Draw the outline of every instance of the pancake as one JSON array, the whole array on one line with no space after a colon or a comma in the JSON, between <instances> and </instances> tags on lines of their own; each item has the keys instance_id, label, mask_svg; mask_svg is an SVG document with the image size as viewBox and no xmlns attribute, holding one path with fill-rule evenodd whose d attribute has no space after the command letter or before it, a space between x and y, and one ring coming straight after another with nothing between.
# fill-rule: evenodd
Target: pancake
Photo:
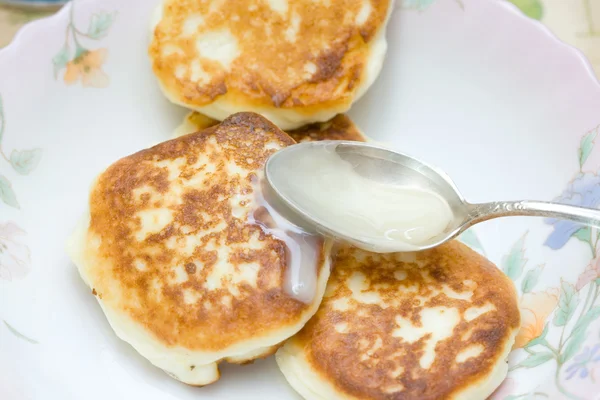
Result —
<instances>
[{"instance_id":1,"label":"pancake","mask_svg":"<svg viewBox=\"0 0 600 400\"><path fill-rule=\"evenodd\" d=\"M287 132L297 143L309 141L330 140L348 140L366 142L370 140L361 133L357 126L353 123L349 117L343 114L339 114L332 119L326 122L310 124L294 130L290 130ZM192 112L185 116L183 123L175 130L173 136L177 137L193 133L216 125L220 122L198 112Z\"/></svg>"},{"instance_id":2,"label":"pancake","mask_svg":"<svg viewBox=\"0 0 600 400\"><path fill-rule=\"evenodd\" d=\"M270 154L295 142L289 136L260 116L252 113L242 113L231 116L217 126L163 143L119 160L102 173L94 182L89 201L89 212L68 242L68 251L82 277L98 300L116 334L154 364L179 380L192 385L206 385L219 379L218 362L245 363L274 353L280 343L297 332L316 311L324 292L329 273L330 243L318 237L297 236L300 247L293 247L269 220L273 215L262 205L256 183L261 179L264 163ZM288 272L296 267L307 276L314 276L314 292L307 301L286 290Z\"/></svg>"},{"instance_id":3,"label":"pancake","mask_svg":"<svg viewBox=\"0 0 600 400\"><path fill-rule=\"evenodd\" d=\"M201 113L197 112L190 112L185 116L183 121L174 131L172 136L175 138L197 132L214 126L219 124L219 121L209 117Z\"/></svg>"},{"instance_id":4,"label":"pancake","mask_svg":"<svg viewBox=\"0 0 600 400\"><path fill-rule=\"evenodd\" d=\"M516 292L511 281L490 262L456 240L431 250L415 253L374 254L348 246L340 248L333 257L331 275L323 301L317 313L301 331L287 342L276 354L278 365L292 387L306 399L486 399L504 379L508 369L506 359L515 339L520 322Z\"/></svg>"},{"instance_id":5,"label":"pancake","mask_svg":"<svg viewBox=\"0 0 600 400\"><path fill-rule=\"evenodd\" d=\"M385 36L385 25L393 7L393 0L241 0L237 2L184 0L164 0L155 17L153 34L149 50L153 70L164 93L172 102L203 113L217 120L222 120L234 112L249 111L260 113L283 129L294 129L313 122L324 122L347 110L372 84L380 72L387 48Z\"/></svg>"}]
</instances>

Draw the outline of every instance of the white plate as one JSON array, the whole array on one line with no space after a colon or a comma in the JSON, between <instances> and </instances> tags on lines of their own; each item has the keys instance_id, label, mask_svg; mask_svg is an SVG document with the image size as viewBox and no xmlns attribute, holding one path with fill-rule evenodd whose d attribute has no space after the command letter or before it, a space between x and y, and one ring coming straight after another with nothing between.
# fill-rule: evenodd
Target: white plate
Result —
<instances>
[{"instance_id":1,"label":"white plate","mask_svg":"<svg viewBox=\"0 0 600 400\"><path fill-rule=\"evenodd\" d=\"M3 102L0 166L0 390L1 399L196 399L200 398L289 399L297 398L270 359L245 367L224 366L220 382L202 389L186 387L153 367L113 334L97 304L63 251L64 242L84 208L91 180L99 171L118 158L168 138L185 112L164 100L152 76L146 53L150 17L156 0L77 0L73 15L68 6L57 15L25 26L10 47L0 51L0 92ZM600 124L600 86L581 54L556 40L543 26L522 16L514 7L499 1L465 0L406 0L391 18L388 35L391 46L381 78L350 113L368 135L440 166L452 176L467 198L473 201L525 198L549 200L559 196L563 201L595 207L600 206L600 148L593 148ZM475 228L484 252L513 278L522 295L524 325L517 349L511 355L511 374L495 398L600 398L600 262L597 230L578 230L564 221L554 225L539 219L515 218L490 222ZM81 48L91 50L78 65L74 63L73 26Z\"/></svg>"}]
</instances>

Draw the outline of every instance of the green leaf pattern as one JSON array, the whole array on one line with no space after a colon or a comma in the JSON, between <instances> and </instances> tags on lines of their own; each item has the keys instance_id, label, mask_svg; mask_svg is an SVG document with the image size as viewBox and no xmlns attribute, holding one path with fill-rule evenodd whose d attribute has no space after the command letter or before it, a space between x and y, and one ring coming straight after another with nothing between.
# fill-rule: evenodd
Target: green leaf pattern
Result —
<instances>
[{"instance_id":1,"label":"green leaf pattern","mask_svg":"<svg viewBox=\"0 0 600 400\"><path fill-rule=\"evenodd\" d=\"M468 246L472 249L483 255L485 255L484 249L481 243L474 230L472 228L467 230L460 235L459 234L458 240Z\"/></svg>"},{"instance_id":2,"label":"green leaf pattern","mask_svg":"<svg viewBox=\"0 0 600 400\"><path fill-rule=\"evenodd\" d=\"M527 271L521 285L521 290L523 294L531 292L537 284L543 270L543 265L540 265Z\"/></svg>"},{"instance_id":3,"label":"green leaf pattern","mask_svg":"<svg viewBox=\"0 0 600 400\"><path fill-rule=\"evenodd\" d=\"M542 3L538 0L508 0L516 6L526 15L531 18L538 20L542 19L543 13L543 8Z\"/></svg>"},{"instance_id":4,"label":"green leaf pattern","mask_svg":"<svg viewBox=\"0 0 600 400\"><path fill-rule=\"evenodd\" d=\"M53 64L54 78L58 80L58 74L62 69L66 67L69 60L69 54L70 50L67 42L65 44L57 54L53 57L52 62Z\"/></svg>"},{"instance_id":5,"label":"green leaf pattern","mask_svg":"<svg viewBox=\"0 0 600 400\"><path fill-rule=\"evenodd\" d=\"M433 4L436 0L399 0L402 1L402 7L408 9L415 9L421 11L425 10L427 8Z\"/></svg>"},{"instance_id":6,"label":"green leaf pattern","mask_svg":"<svg viewBox=\"0 0 600 400\"><path fill-rule=\"evenodd\" d=\"M554 325L559 326L563 326L567 324L571 318L577 307L579 300L578 292L576 290L575 286L563 280L561 283L561 291L559 301L559 305L557 310L553 321Z\"/></svg>"},{"instance_id":7,"label":"green leaf pattern","mask_svg":"<svg viewBox=\"0 0 600 400\"><path fill-rule=\"evenodd\" d=\"M424 11L434 3L437 1L435 0L399 0L396 4L400 4L400 7L406 9L411 10ZM453 0L463 11L465 7L463 1L463 0Z\"/></svg>"},{"instance_id":8,"label":"green leaf pattern","mask_svg":"<svg viewBox=\"0 0 600 400\"><path fill-rule=\"evenodd\" d=\"M587 160L592 150L595 143L595 140L597 136L599 128L598 127L593 130L587 133L582 137L579 148L578 153L579 163L581 169Z\"/></svg>"},{"instance_id":9,"label":"green leaf pattern","mask_svg":"<svg viewBox=\"0 0 600 400\"><path fill-rule=\"evenodd\" d=\"M563 353L562 353L560 361L564 363L570 360L580 349L583 343L586 338L586 331L579 331L571 336L567 344Z\"/></svg>"},{"instance_id":10,"label":"green leaf pattern","mask_svg":"<svg viewBox=\"0 0 600 400\"><path fill-rule=\"evenodd\" d=\"M6 154L2 146L2 139L4 138L6 123L6 119L4 113L4 104L0 95L0 158L9 163L13 170L22 175L27 175L33 171L38 165L42 156L42 149L20 150L13 149L9 158ZM19 209L20 207L15 191L11 183L6 176L0 174L0 200L6 205Z\"/></svg>"},{"instance_id":11,"label":"green leaf pattern","mask_svg":"<svg viewBox=\"0 0 600 400\"><path fill-rule=\"evenodd\" d=\"M542 352L538 353L531 354L524 360L517 364L517 367L521 367L530 368L538 366L543 364L553 359L554 355L550 352Z\"/></svg>"},{"instance_id":12,"label":"green leaf pattern","mask_svg":"<svg viewBox=\"0 0 600 400\"><path fill-rule=\"evenodd\" d=\"M591 235L591 228L587 226L577 230L572 236L573 237L578 239L579 240L588 243Z\"/></svg>"},{"instance_id":13,"label":"green leaf pattern","mask_svg":"<svg viewBox=\"0 0 600 400\"><path fill-rule=\"evenodd\" d=\"M586 313L576 324L573 330L573 335L578 334L587 330L591 323L600 317L600 306L594 306L593 308L589 309Z\"/></svg>"},{"instance_id":14,"label":"green leaf pattern","mask_svg":"<svg viewBox=\"0 0 600 400\"><path fill-rule=\"evenodd\" d=\"M91 19L87 34L90 38L95 39L100 39L106 36L116 17L117 13L115 12L110 13L106 12L100 12L93 15Z\"/></svg>"},{"instance_id":15,"label":"green leaf pattern","mask_svg":"<svg viewBox=\"0 0 600 400\"><path fill-rule=\"evenodd\" d=\"M15 171L22 175L27 175L35 169L39 163L41 159L42 153L42 149L33 149L31 150L25 150L21 151L13 150L10 157L10 162L13 167Z\"/></svg>"},{"instance_id":16,"label":"green leaf pattern","mask_svg":"<svg viewBox=\"0 0 600 400\"><path fill-rule=\"evenodd\" d=\"M30 338L21 333L7 322L3 320L3 322L6 327L12 334L18 338L26 341L32 344L37 344L39 343L35 340Z\"/></svg>"},{"instance_id":17,"label":"green leaf pattern","mask_svg":"<svg viewBox=\"0 0 600 400\"><path fill-rule=\"evenodd\" d=\"M6 177L0 175L0 200L5 204L11 207L19 209L20 206L17 200L16 195L13 189L11 184Z\"/></svg>"},{"instance_id":18,"label":"green leaf pattern","mask_svg":"<svg viewBox=\"0 0 600 400\"><path fill-rule=\"evenodd\" d=\"M522 273L527 260L524 255L524 251L525 241L527 234L525 234L517 240L511 249L508 255L503 258L502 263L502 268L505 273L511 280L515 281L519 279Z\"/></svg>"}]
</instances>

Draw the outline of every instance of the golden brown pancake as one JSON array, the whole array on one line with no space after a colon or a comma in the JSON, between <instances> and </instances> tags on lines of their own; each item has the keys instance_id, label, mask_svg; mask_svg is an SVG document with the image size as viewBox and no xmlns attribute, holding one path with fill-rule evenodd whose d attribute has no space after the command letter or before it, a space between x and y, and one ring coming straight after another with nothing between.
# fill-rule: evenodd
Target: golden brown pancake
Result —
<instances>
[{"instance_id":1,"label":"golden brown pancake","mask_svg":"<svg viewBox=\"0 0 600 400\"><path fill-rule=\"evenodd\" d=\"M315 239L306 268L317 275L314 299L306 304L285 291L285 275L290 266L288 258L289 249L281 239L253 221L266 212L257 202L256 181L268 156L277 150L294 143L290 137L262 117L249 112L231 116L218 126L162 143L117 161L99 176L93 186L89 201L89 215L74 234L69 244L69 253L101 305L116 333L154 364L183 382L195 385L205 385L219 379L217 364L222 361L241 363L272 354L280 343L297 332L315 312L322 297L329 272L329 244L322 239Z\"/></svg>"},{"instance_id":2,"label":"golden brown pancake","mask_svg":"<svg viewBox=\"0 0 600 400\"><path fill-rule=\"evenodd\" d=\"M317 313L298 334L289 340L277 353L277 363L291 385L306 399L486 399L503 380L507 372L506 358L510 350L520 323L520 317L515 290L511 281L490 262L456 240L431 250L415 253L374 254L348 246L341 247L333 257L331 275L323 301Z\"/></svg>"},{"instance_id":3,"label":"golden brown pancake","mask_svg":"<svg viewBox=\"0 0 600 400\"><path fill-rule=\"evenodd\" d=\"M252 111L261 113L283 129L293 129L309 123L326 121L336 114L344 112L367 90L379 73L386 52L385 25L393 7L392 0L243 0L234 2L186 0L164 0L158 11L152 40L149 50L154 72L164 92L170 100L219 120L237 111Z\"/></svg>"},{"instance_id":4,"label":"golden brown pancake","mask_svg":"<svg viewBox=\"0 0 600 400\"><path fill-rule=\"evenodd\" d=\"M347 115L339 114L329 121L320 123L315 123L293 130L288 131L288 134L298 143L310 141L333 140L347 140L364 142L368 141Z\"/></svg>"},{"instance_id":5,"label":"golden brown pancake","mask_svg":"<svg viewBox=\"0 0 600 400\"><path fill-rule=\"evenodd\" d=\"M365 142L367 139L349 117L343 114L339 114L332 119L326 122L310 124L287 132L297 143L309 141L330 140L349 140ZM177 137L193 133L216 125L220 122L198 112L192 112L185 116L183 123L176 129L173 136Z\"/></svg>"}]
</instances>

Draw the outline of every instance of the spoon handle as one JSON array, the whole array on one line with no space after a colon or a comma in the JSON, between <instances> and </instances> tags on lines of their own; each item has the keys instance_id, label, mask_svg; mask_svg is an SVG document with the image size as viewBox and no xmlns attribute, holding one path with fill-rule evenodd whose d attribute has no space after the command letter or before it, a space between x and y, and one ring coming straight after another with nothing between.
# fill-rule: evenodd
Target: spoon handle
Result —
<instances>
[{"instance_id":1,"label":"spoon handle","mask_svg":"<svg viewBox=\"0 0 600 400\"><path fill-rule=\"evenodd\" d=\"M557 203L538 201L505 201L503 202L494 202L468 205L469 212L467 219L472 220L469 225L495 218L509 216L534 216L552 218L566 219L583 224L600 227L600 210Z\"/></svg>"}]
</instances>

